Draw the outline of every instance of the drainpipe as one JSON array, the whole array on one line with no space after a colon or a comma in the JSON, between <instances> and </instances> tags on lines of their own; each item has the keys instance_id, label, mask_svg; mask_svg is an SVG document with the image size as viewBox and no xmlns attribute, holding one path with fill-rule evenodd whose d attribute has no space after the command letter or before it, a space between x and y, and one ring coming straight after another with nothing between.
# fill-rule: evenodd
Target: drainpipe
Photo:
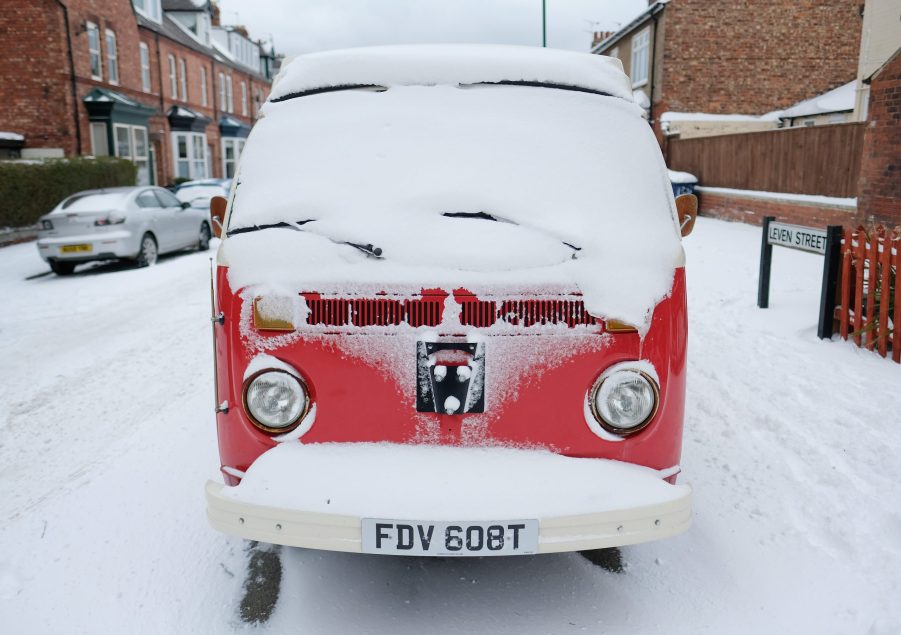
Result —
<instances>
[{"instance_id":1,"label":"drainpipe","mask_svg":"<svg viewBox=\"0 0 901 635\"><path fill-rule=\"evenodd\" d=\"M66 32L67 50L70 67L70 76L71 90L73 102L73 118L75 130L77 154L81 155L83 150L82 145L82 140L78 110L78 105L76 75L72 42L69 16L67 7L62 0L57 0L63 12Z\"/></svg>"},{"instance_id":2,"label":"drainpipe","mask_svg":"<svg viewBox=\"0 0 901 635\"><path fill-rule=\"evenodd\" d=\"M650 75L649 92L650 90L649 100L650 104L649 109L649 116L652 127L654 120L654 97L656 62L656 47L658 38L659 20L659 12L652 14L654 26L654 38L653 45L651 49L652 55L650 61ZM664 134L661 124L662 153L666 162L668 160L668 137Z\"/></svg>"}]
</instances>

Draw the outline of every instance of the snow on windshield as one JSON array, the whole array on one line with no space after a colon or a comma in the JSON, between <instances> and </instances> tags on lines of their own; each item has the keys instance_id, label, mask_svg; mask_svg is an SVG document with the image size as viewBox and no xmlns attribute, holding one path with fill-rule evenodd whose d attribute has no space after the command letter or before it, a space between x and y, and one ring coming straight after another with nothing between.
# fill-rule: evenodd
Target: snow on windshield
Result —
<instances>
[{"instance_id":1,"label":"snow on windshield","mask_svg":"<svg viewBox=\"0 0 901 635\"><path fill-rule=\"evenodd\" d=\"M179 189L175 194L179 201L189 203L198 200L208 205L209 199L215 196L227 196L227 192L223 187L216 185L198 185Z\"/></svg>"},{"instance_id":2,"label":"snow on windshield","mask_svg":"<svg viewBox=\"0 0 901 635\"><path fill-rule=\"evenodd\" d=\"M230 265L230 283L234 289L261 283L306 290L349 283L467 286L473 290L499 284L539 285L555 283L578 288L592 314L646 325L649 311L669 291L674 267L679 266L682 254L665 167L652 133L637 107L622 99L554 88L519 86L398 86L382 92L355 90L325 93L267 104L245 147L228 231L279 223L304 223L296 229L267 229L231 235L223 247L223 261ZM376 259L345 243L381 248L382 259Z\"/></svg>"}]
</instances>

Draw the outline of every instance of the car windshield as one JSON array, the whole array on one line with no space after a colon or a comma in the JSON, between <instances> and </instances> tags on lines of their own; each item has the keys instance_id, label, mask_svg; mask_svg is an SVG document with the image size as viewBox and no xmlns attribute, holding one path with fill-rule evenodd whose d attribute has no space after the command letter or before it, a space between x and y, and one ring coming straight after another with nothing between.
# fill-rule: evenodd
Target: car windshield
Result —
<instances>
[{"instance_id":1,"label":"car windshield","mask_svg":"<svg viewBox=\"0 0 901 635\"><path fill-rule=\"evenodd\" d=\"M209 199L215 196L227 196L227 192L223 187L216 185L197 185L179 189L175 194L179 201L184 202L193 203L196 201L208 203Z\"/></svg>"},{"instance_id":2,"label":"car windshield","mask_svg":"<svg viewBox=\"0 0 901 635\"><path fill-rule=\"evenodd\" d=\"M67 213L72 213L84 211L102 211L121 208L129 192L101 192L99 193L82 193L71 196L62 203L60 210Z\"/></svg>"}]
</instances>

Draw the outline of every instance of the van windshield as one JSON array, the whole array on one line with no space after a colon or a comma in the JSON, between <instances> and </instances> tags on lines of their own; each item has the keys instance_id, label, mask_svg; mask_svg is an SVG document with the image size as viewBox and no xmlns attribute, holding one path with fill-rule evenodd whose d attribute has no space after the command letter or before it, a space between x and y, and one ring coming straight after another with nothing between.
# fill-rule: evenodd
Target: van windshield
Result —
<instances>
[{"instance_id":1,"label":"van windshield","mask_svg":"<svg viewBox=\"0 0 901 635\"><path fill-rule=\"evenodd\" d=\"M410 277L424 277L429 267L453 271L511 271L585 261L583 268L564 276L578 279L581 289L603 268L656 269L668 284L681 252L670 187L657 143L639 108L620 98L547 87L493 84L465 86L395 86L383 91L347 90L310 95L267 104L250 135L242 159L228 229L230 237L270 242L285 239L261 235L296 234L295 252L314 253L317 270L326 266L333 251L337 260L359 256L364 267L374 262L346 244L371 245L381 248L379 275L385 275L390 263L414 269Z\"/></svg>"}]
</instances>

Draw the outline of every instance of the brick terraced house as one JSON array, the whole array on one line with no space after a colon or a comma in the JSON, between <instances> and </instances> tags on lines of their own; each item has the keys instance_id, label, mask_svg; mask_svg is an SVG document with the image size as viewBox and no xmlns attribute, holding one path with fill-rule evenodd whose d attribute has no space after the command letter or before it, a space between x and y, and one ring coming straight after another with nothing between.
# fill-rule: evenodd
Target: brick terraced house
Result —
<instances>
[{"instance_id":1,"label":"brick terraced house","mask_svg":"<svg viewBox=\"0 0 901 635\"><path fill-rule=\"evenodd\" d=\"M776 128L779 120L760 121L756 116L779 110L849 82L856 76L861 35L861 0L756 0L752 3L703 0L651 0L647 9L624 27L603 37L591 47L593 53L619 57L636 93L636 101L645 106L658 137L662 140L662 113L685 113L682 125L702 135ZM703 117L689 116L701 112Z\"/></svg>"},{"instance_id":2,"label":"brick terraced house","mask_svg":"<svg viewBox=\"0 0 901 635\"><path fill-rule=\"evenodd\" d=\"M233 174L246 137L268 92L279 61L270 48L252 41L242 27L221 27L216 5L206 0L25 0L7 5L0 14L0 90L4 103L0 116L0 129L25 138L13 142L22 158L113 155L130 159L138 165L138 183L170 184L179 179L228 178Z\"/></svg>"}]
</instances>

